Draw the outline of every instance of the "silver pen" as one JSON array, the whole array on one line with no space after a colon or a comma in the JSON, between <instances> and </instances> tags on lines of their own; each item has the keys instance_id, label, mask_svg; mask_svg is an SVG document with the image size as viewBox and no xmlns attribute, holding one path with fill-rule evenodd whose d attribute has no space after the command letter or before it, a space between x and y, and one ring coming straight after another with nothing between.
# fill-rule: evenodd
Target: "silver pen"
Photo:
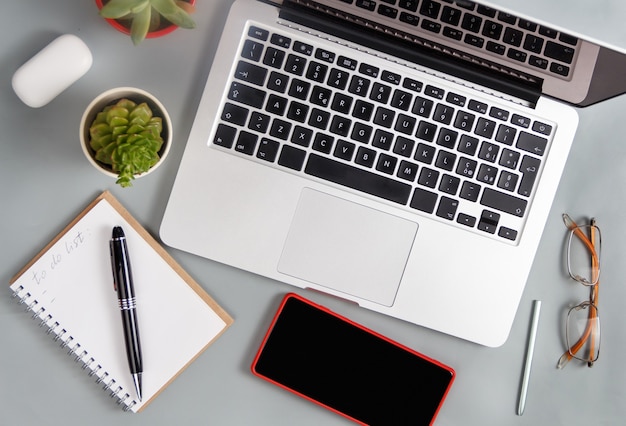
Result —
<instances>
[{"instance_id":1,"label":"silver pen","mask_svg":"<svg viewBox=\"0 0 626 426\"><path fill-rule=\"evenodd\" d=\"M523 414L525 407L528 390L532 362L537 332L541 303L540 299L533 302L532 321L531 319L530 333L528 339L526 355L519 398L519 403L517 411L517 415L521 416Z\"/></svg>"}]
</instances>

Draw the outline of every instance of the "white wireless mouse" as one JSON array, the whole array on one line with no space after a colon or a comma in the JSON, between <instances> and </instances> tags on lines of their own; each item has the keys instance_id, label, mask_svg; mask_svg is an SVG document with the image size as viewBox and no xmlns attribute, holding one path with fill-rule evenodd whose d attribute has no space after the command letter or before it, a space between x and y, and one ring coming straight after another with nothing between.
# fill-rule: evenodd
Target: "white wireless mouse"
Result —
<instances>
[{"instance_id":1,"label":"white wireless mouse","mask_svg":"<svg viewBox=\"0 0 626 426\"><path fill-rule=\"evenodd\" d=\"M14 74L12 80L13 89L19 98L27 105L34 108L38 108L47 104L81 77L90 69L93 59L88 46L77 36L70 34L64 34L54 40L19 68Z\"/></svg>"}]
</instances>

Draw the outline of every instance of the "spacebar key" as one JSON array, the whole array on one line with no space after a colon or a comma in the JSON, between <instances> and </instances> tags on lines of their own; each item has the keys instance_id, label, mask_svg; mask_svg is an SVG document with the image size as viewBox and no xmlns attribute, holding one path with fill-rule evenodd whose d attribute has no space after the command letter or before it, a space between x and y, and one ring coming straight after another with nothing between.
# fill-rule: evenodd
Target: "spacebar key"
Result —
<instances>
[{"instance_id":1,"label":"spacebar key","mask_svg":"<svg viewBox=\"0 0 626 426\"><path fill-rule=\"evenodd\" d=\"M412 188L408 185L346 164L345 164L314 154L310 154L309 159L304 170L307 174L342 185L373 195L401 204L407 204Z\"/></svg>"}]
</instances>

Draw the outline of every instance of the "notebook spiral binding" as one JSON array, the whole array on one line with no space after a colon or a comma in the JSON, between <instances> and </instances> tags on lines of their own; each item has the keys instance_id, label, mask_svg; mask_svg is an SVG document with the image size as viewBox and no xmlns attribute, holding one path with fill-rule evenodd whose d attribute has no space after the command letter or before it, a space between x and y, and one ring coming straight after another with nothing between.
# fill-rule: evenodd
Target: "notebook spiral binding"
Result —
<instances>
[{"instance_id":1,"label":"notebook spiral binding","mask_svg":"<svg viewBox=\"0 0 626 426\"><path fill-rule=\"evenodd\" d=\"M102 385L104 391L109 392L110 397L116 400L117 404L123 406L123 411L128 411L137 403L135 399L131 397L129 393L125 392L122 386L117 385L116 381L94 358L90 356L87 350L83 349L81 345L59 322L55 321L52 315L46 313L45 307L40 304L37 299L32 297L31 293L25 290L23 286L20 286L14 290L13 298L17 299L19 304L25 306L26 311L31 312L33 320L39 320L39 327L46 329L46 333L53 336L53 341L60 341L61 348L67 348L67 354L74 357L74 362L80 364L81 368L86 371L90 377L95 377L95 383Z\"/></svg>"}]
</instances>

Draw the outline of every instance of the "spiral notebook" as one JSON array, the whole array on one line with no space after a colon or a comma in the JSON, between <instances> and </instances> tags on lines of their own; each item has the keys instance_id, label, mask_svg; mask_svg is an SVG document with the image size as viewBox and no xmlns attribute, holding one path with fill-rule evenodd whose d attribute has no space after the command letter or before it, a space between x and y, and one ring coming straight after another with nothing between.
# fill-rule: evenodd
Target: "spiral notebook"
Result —
<instances>
[{"instance_id":1,"label":"spiral notebook","mask_svg":"<svg viewBox=\"0 0 626 426\"><path fill-rule=\"evenodd\" d=\"M10 287L14 294L46 331L65 348L77 363L126 410L137 412L143 409L216 339L229 327L233 320L175 261L163 248L125 209L109 192L104 192L95 200L10 281ZM143 355L143 402L137 398L127 362L117 297L113 287L109 248L112 227L120 225L125 230L134 277L138 319Z\"/></svg>"}]
</instances>

